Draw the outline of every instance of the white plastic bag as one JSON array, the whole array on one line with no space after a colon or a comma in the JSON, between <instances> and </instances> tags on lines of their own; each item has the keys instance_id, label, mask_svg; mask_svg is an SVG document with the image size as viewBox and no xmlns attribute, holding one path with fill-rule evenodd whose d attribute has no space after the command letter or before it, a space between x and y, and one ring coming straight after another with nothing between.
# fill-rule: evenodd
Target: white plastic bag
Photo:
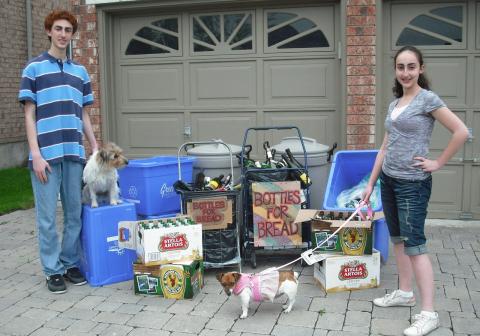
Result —
<instances>
[{"instance_id":1,"label":"white plastic bag","mask_svg":"<svg viewBox=\"0 0 480 336\"><path fill-rule=\"evenodd\" d=\"M336 202L336 206L340 208L350 208L355 209L362 199L362 194L366 187L371 174L369 173L356 185L349 189L343 190L337 197ZM370 197L370 204L373 209L377 208L379 202L381 198L380 189L380 182L381 181L377 180L375 187Z\"/></svg>"}]
</instances>

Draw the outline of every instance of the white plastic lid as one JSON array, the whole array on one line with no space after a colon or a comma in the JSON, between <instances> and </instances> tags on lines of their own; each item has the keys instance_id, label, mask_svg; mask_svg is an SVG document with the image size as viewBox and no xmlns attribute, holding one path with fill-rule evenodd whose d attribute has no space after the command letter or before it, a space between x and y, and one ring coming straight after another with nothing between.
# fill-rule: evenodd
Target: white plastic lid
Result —
<instances>
[{"instance_id":1,"label":"white plastic lid","mask_svg":"<svg viewBox=\"0 0 480 336\"><path fill-rule=\"evenodd\" d=\"M291 152L295 157L299 156L303 156L304 151L303 150L299 136L292 136L283 138L280 143L272 147L278 151L276 152L285 153L285 148L289 148ZM314 155L322 156L327 154L329 147L323 144L318 143L315 139L306 137L302 137L304 142L305 150L309 157L316 156Z\"/></svg>"},{"instance_id":2,"label":"white plastic lid","mask_svg":"<svg viewBox=\"0 0 480 336\"><path fill-rule=\"evenodd\" d=\"M189 148L186 149L187 153L192 156L199 157L205 157L212 156L219 157L228 156L229 158L230 153L228 149L221 143L224 142L220 139L213 139L211 140L218 143L203 144L199 145L195 145L195 147ZM230 147L233 156L241 152L241 147L236 145L226 144Z\"/></svg>"}]
</instances>

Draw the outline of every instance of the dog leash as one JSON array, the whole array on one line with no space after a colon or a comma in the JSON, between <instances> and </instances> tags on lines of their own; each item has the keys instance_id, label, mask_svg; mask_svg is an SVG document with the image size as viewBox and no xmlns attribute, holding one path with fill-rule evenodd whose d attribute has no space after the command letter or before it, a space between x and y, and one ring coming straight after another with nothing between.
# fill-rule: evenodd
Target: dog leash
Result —
<instances>
[{"instance_id":1,"label":"dog leash","mask_svg":"<svg viewBox=\"0 0 480 336\"><path fill-rule=\"evenodd\" d=\"M264 273L265 271L272 272L277 271L280 269L290 265L304 258L305 255L308 255L312 253L328 241L342 229L356 214L360 215L362 219L365 219L365 217L361 212L361 208L368 203L365 203L367 202L361 201L358 205L356 209L343 224L340 225L332 234L328 235L326 239L324 240L314 248L306 251L302 253L300 257L292 261L278 267L273 267L259 273ZM370 216L371 209L370 206L368 210Z\"/></svg>"}]
</instances>

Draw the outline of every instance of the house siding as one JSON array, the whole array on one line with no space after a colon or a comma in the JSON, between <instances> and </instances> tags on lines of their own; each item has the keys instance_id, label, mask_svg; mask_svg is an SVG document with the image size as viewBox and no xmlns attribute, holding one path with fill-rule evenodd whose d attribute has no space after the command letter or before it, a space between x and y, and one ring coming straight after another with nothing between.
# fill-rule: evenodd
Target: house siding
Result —
<instances>
[{"instance_id":1,"label":"house siding","mask_svg":"<svg viewBox=\"0 0 480 336\"><path fill-rule=\"evenodd\" d=\"M376 56L376 0L348 0L346 8L346 25L345 29L346 53L346 148L351 149L366 149L375 147L375 105L376 83L375 78ZM0 37L2 48L2 59L0 66L3 75L0 80L0 148L17 143L25 146L26 142L23 111L16 99L21 71L27 60L27 40L25 6L25 1L10 1L0 8L0 17L5 18L7 23L3 28L4 32ZM98 48L98 25L95 5L86 5L80 0L32 0L32 10L33 44L32 57L49 47L49 43L43 28L43 20L46 14L54 8L65 8L73 11L79 22L79 29L72 43L74 58L86 67L91 77L95 103L86 109L90 115L95 135L101 141L103 137L102 130L100 84ZM20 163L9 160L1 160L12 166Z\"/></svg>"}]
</instances>

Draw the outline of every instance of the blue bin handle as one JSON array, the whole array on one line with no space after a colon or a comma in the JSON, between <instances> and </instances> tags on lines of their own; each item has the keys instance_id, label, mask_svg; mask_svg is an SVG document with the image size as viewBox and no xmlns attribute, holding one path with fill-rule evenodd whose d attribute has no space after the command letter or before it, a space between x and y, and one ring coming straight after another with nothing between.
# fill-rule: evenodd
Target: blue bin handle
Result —
<instances>
[{"instance_id":1,"label":"blue bin handle","mask_svg":"<svg viewBox=\"0 0 480 336\"><path fill-rule=\"evenodd\" d=\"M214 140L206 141L188 142L181 145L178 150L177 154L178 170L178 178L180 181L182 177L181 172L180 154L182 150L188 146L196 145L211 144L220 144L227 148L229 152L230 159L231 177L231 181L233 182L235 181L234 176L233 154L229 145L220 140L212 139ZM181 208L180 210L182 214L183 212L183 202L180 202L180 206Z\"/></svg>"}]
</instances>

